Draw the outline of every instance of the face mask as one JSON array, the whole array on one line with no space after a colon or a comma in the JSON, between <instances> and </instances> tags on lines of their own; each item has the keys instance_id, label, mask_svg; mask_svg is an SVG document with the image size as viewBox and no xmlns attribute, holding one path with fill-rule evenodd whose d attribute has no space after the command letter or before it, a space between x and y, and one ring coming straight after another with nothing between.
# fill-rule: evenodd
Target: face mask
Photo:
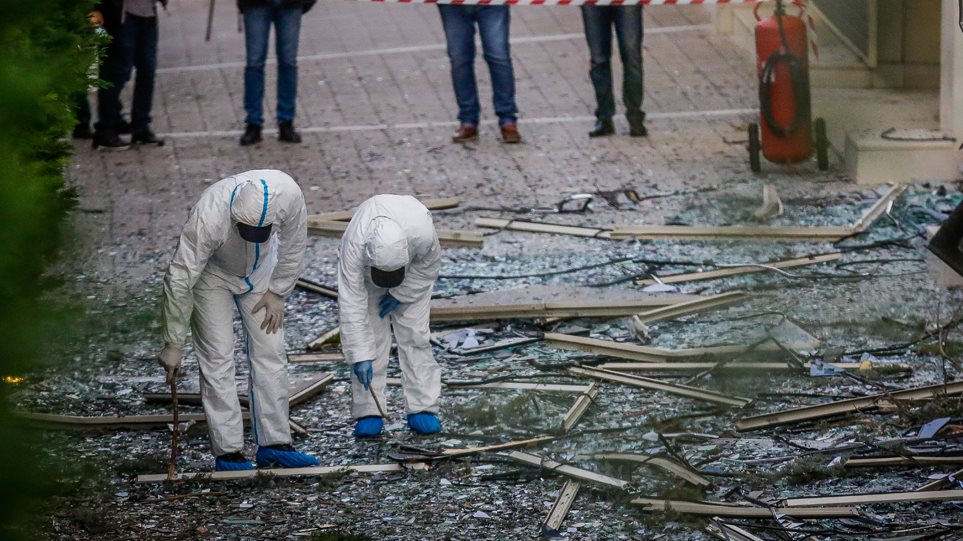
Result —
<instances>
[{"instance_id":1,"label":"face mask","mask_svg":"<svg viewBox=\"0 0 963 541\"><path fill-rule=\"evenodd\" d=\"M253 226L241 223L237 223L237 228L241 238L248 242L255 243L262 243L267 241L270 237L272 230L272 223L261 227Z\"/></svg>"}]
</instances>

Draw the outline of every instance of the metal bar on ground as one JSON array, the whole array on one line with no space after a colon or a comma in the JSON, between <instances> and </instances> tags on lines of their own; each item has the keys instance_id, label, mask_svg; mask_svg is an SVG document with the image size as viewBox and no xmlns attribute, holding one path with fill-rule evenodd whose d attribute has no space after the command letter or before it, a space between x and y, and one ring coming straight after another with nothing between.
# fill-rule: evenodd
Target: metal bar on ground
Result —
<instances>
[{"instance_id":1,"label":"metal bar on ground","mask_svg":"<svg viewBox=\"0 0 963 541\"><path fill-rule=\"evenodd\" d=\"M38 413L16 412L15 417L44 427L57 428L84 429L148 429L164 427L173 422L173 416L169 414L117 416L80 416ZM179 414L179 422L207 423L206 414L199 414ZM244 420L250 420L249 412L243 412Z\"/></svg>"},{"instance_id":2,"label":"metal bar on ground","mask_svg":"<svg viewBox=\"0 0 963 541\"><path fill-rule=\"evenodd\" d=\"M340 325L327 331L317 338L309 343L306 347L307 350L312 351L322 348L326 343L331 342L337 337L340 342Z\"/></svg>"},{"instance_id":3,"label":"metal bar on ground","mask_svg":"<svg viewBox=\"0 0 963 541\"><path fill-rule=\"evenodd\" d=\"M334 374L327 374L313 381L309 385L293 394L289 398L289 406L293 407L306 401L320 393L324 387L331 383L334 379Z\"/></svg>"},{"instance_id":4,"label":"metal bar on ground","mask_svg":"<svg viewBox=\"0 0 963 541\"><path fill-rule=\"evenodd\" d=\"M647 363L656 363L676 359L688 359L741 354L750 351L780 351L779 345L771 341L753 346L747 345L731 345L681 349L666 349L565 334L555 333L544 333L543 338L547 345L558 348L595 353L599 355ZM793 350L808 350L818 347L818 342L783 344L783 347Z\"/></svg>"},{"instance_id":5,"label":"metal bar on ground","mask_svg":"<svg viewBox=\"0 0 963 541\"><path fill-rule=\"evenodd\" d=\"M623 490L629 486L629 482L568 465L540 456L516 451L507 454L507 457L521 463L551 471L583 481L600 484Z\"/></svg>"},{"instance_id":6,"label":"metal bar on ground","mask_svg":"<svg viewBox=\"0 0 963 541\"><path fill-rule=\"evenodd\" d=\"M568 369L569 373L652 390L657 390L684 397L737 407L743 407L751 403L752 399L728 395L685 385L673 384L654 379L637 376L606 370L573 367Z\"/></svg>"},{"instance_id":7,"label":"metal bar on ground","mask_svg":"<svg viewBox=\"0 0 963 541\"><path fill-rule=\"evenodd\" d=\"M627 462L654 466L662 469L696 486L703 487L711 486L711 481L682 463L664 457L641 455L625 453L606 453L602 452L576 456L576 459L588 459L608 461Z\"/></svg>"},{"instance_id":8,"label":"metal bar on ground","mask_svg":"<svg viewBox=\"0 0 963 541\"><path fill-rule=\"evenodd\" d=\"M587 391L580 396L566 414L563 419L561 425L562 432L568 432L577 424L594 400L600 391L598 387L595 383L591 383Z\"/></svg>"},{"instance_id":9,"label":"metal bar on ground","mask_svg":"<svg viewBox=\"0 0 963 541\"><path fill-rule=\"evenodd\" d=\"M462 321L479 321L505 319L528 319L558 317L623 317L632 315L646 309L685 302L702 298L697 295L670 294L666 295L653 295L648 298L617 302L607 301L559 302L491 305L431 306L430 319L432 323Z\"/></svg>"},{"instance_id":10,"label":"metal bar on ground","mask_svg":"<svg viewBox=\"0 0 963 541\"><path fill-rule=\"evenodd\" d=\"M706 529L711 533L729 541L765 541L765 540L740 527L731 524L723 523L717 521L717 524L710 524Z\"/></svg>"},{"instance_id":11,"label":"metal bar on ground","mask_svg":"<svg viewBox=\"0 0 963 541\"><path fill-rule=\"evenodd\" d=\"M749 265L737 267L731 267L708 271L659 276L657 281L653 279L645 279L636 281L636 285L647 286L659 283L670 284L718 279L733 276L761 272L765 272L767 267L778 269L783 269L835 261L842 258L842 254L838 252L794 259L766 262L756 265Z\"/></svg>"},{"instance_id":12,"label":"metal bar on ground","mask_svg":"<svg viewBox=\"0 0 963 541\"><path fill-rule=\"evenodd\" d=\"M547 383L515 382L505 381L477 384L460 384L456 382L446 383L443 382L443 387L457 389L491 389L514 390L524 390L550 392L587 393L591 388L591 384L569 384ZM392 386L401 386L401 382L400 378L386 378L386 384Z\"/></svg>"},{"instance_id":13,"label":"metal bar on ground","mask_svg":"<svg viewBox=\"0 0 963 541\"><path fill-rule=\"evenodd\" d=\"M907 185L895 184L870 207L864 213L852 226L853 230L858 233L862 233L867 229L881 216L887 212L892 202L902 194L907 189Z\"/></svg>"},{"instance_id":14,"label":"metal bar on ground","mask_svg":"<svg viewBox=\"0 0 963 541\"><path fill-rule=\"evenodd\" d=\"M785 506L794 508L803 507L830 507L869 504L877 504L911 502L948 501L963 501L963 490L954 490L928 491L897 492L870 494L858 494L834 496L824 496L800 498L790 498L785 500Z\"/></svg>"},{"instance_id":15,"label":"metal bar on ground","mask_svg":"<svg viewBox=\"0 0 963 541\"><path fill-rule=\"evenodd\" d=\"M606 239L610 239L610 230L606 229L534 222L529 221L482 217L475 220L474 225L478 227L524 232L557 234L574 236Z\"/></svg>"},{"instance_id":16,"label":"metal bar on ground","mask_svg":"<svg viewBox=\"0 0 963 541\"><path fill-rule=\"evenodd\" d=\"M441 456L448 458L454 458L495 451L504 450L541 443L557 439L557 436L539 436L539 437L523 440L519 440L485 446L469 448L463 448L445 449L441 451Z\"/></svg>"},{"instance_id":17,"label":"metal bar on ground","mask_svg":"<svg viewBox=\"0 0 963 541\"><path fill-rule=\"evenodd\" d=\"M315 353L293 354L288 354L288 363L316 363L341 362L345 360L343 353L339 352L327 352L325 353Z\"/></svg>"},{"instance_id":18,"label":"metal bar on ground","mask_svg":"<svg viewBox=\"0 0 963 541\"><path fill-rule=\"evenodd\" d=\"M637 314L638 320L645 324L706 311L730 304L747 300L752 296L748 293L743 291L732 291L695 300L658 308Z\"/></svg>"},{"instance_id":19,"label":"metal bar on ground","mask_svg":"<svg viewBox=\"0 0 963 541\"><path fill-rule=\"evenodd\" d=\"M484 235L474 232L438 229L436 231L439 241L442 246L453 247L468 247L479 248L483 247L484 241ZM315 235L336 238L340 238L348 227L348 222L330 221L315 221L308 225L308 233Z\"/></svg>"},{"instance_id":20,"label":"metal bar on ground","mask_svg":"<svg viewBox=\"0 0 963 541\"><path fill-rule=\"evenodd\" d=\"M542 533L543 537L558 537L561 526L576 498L581 485L575 481L566 481L553 505L542 526Z\"/></svg>"},{"instance_id":21,"label":"metal bar on ground","mask_svg":"<svg viewBox=\"0 0 963 541\"><path fill-rule=\"evenodd\" d=\"M841 507L819 508L797 508L779 507L771 508L742 506L719 502L700 502L677 500L667 500L651 498L637 498L632 500L631 504L642 507L644 511L661 512L671 512L696 515L741 518L773 519L774 514L784 515L796 518L850 518L860 516L856 509Z\"/></svg>"},{"instance_id":22,"label":"metal bar on ground","mask_svg":"<svg viewBox=\"0 0 963 541\"><path fill-rule=\"evenodd\" d=\"M404 464L393 463L387 464L340 466L321 466L301 468L260 469L254 470L183 473L177 475L174 480L200 480L223 481L246 479L261 475L284 477L319 476L356 472L361 473L391 473L409 470L426 470L430 467L424 463L408 463ZM167 474L149 474L136 477L137 483L153 483L167 481Z\"/></svg>"},{"instance_id":23,"label":"metal bar on ground","mask_svg":"<svg viewBox=\"0 0 963 541\"><path fill-rule=\"evenodd\" d=\"M963 381L958 381L945 384L940 384L854 398L818 405L808 406L744 418L736 423L737 431L748 431L848 414L862 412L875 409L882 402L889 403L893 400L926 400L942 395L954 395L963 393Z\"/></svg>"},{"instance_id":24,"label":"metal bar on ground","mask_svg":"<svg viewBox=\"0 0 963 541\"><path fill-rule=\"evenodd\" d=\"M614 239L631 239L654 240L665 239L678 240L726 241L731 240L799 242L803 241L826 242L834 242L855 234L854 229L848 226L840 227L803 227L781 226L698 226L666 225L660 226L627 225L614 228L609 236Z\"/></svg>"},{"instance_id":25,"label":"metal bar on ground","mask_svg":"<svg viewBox=\"0 0 963 541\"><path fill-rule=\"evenodd\" d=\"M712 369L718 366L718 371L725 372L782 372L799 370L794 366L785 362L757 362L747 361L726 363L722 364L715 362L691 362L677 361L675 362L617 362L595 365L593 368L619 371L664 372L699 372ZM911 372L912 368L905 364L882 364L873 366L873 370L881 372ZM859 371L862 367L862 363L824 363L824 366L850 371ZM812 363L804 363L802 368L809 369Z\"/></svg>"},{"instance_id":26,"label":"metal bar on ground","mask_svg":"<svg viewBox=\"0 0 963 541\"><path fill-rule=\"evenodd\" d=\"M306 290L311 291L332 299L337 299L338 295L337 291L323 285L300 277L296 282L296 286Z\"/></svg>"},{"instance_id":27,"label":"metal bar on ground","mask_svg":"<svg viewBox=\"0 0 963 541\"><path fill-rule=\"evenodd\" d=\"M313 222L338 221L348 221L354 216L356 209L350 210L310 215L307 217L309 228ZM454 208L460 205L460 198L438 198L434 199L419 200L429 210L440 210Z\"/></svg>"},{"instance_id":28,"label":"metal bar on ground","mask_svg":"<svg viewBox=\"0 0 963 541\"><path fill-rule=\"evenodd\" d=\"M912 455L908 456L879 457L861 458L850 458L843 463L844 467L852 468L863 467L881 467L912 466L941 465L963 464L963 456L942 456Z\"/></svg>"},{"instance_id":29,"label":"metal bar on ground","mask_svg":"<svg viewBox=\"0 0 963 541\"><path fill-rule=\"evenodd\" d=\"M931 482L921 486L916 490L921 491L933 491L941 489L948 485L951 481L951 478L959 480L963 478L963 469L960 469L943 478L935 480Z\"/></svg>"}]
</instances>

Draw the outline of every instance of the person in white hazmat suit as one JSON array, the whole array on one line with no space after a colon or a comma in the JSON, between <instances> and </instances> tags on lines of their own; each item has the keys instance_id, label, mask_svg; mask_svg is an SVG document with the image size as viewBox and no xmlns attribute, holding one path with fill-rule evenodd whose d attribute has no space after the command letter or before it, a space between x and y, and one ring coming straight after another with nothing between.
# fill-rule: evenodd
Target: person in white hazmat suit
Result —
<instances>
[{"instance_id":1,"label":"person in white hazmat suit","mask_svg":"<svg viewBox=\"0 0 963 541\"><path fill-rule=\"evenodd\" d=\"M289 426L287 361L283 333L284 297L292 291L303 269L307 230L305 202L300 188L290 176L278 170L253 170L223 179L206 189L192 208L164 280L164 337L166 344L159 357L170 383L179 373L189 324L200 371L200 389L217 471L254 469L254 465L243 455L243 423L235 379L233 316L236 307L246 334L245 346L249 363L249 404L253 434L258 447L256 460L259 467L302 467L318 465L317 459L292 448Z\"/></svg>"},{"instance_id":2,"label":"person in white hazmat suit","mask_svg":"<svg viewBox=\"0 0 963 541\"><path fill-rule=\"evenodd\" d=\"M440 265L440 247L429 210L413 197L387 194L372 197L359 206L342 237L339 254L338 292L342 349L356 377L352 379L352 416L356 419L355 437L374 437L381 433L383 426L379 405L385 405L386 372L391 343L390 326L396 339L409 427L419 434L432 434L442 430L437 415L441 384L441 369L433 357L429 333L429 312L431 295Z\"/></svg>"}]
</instances>

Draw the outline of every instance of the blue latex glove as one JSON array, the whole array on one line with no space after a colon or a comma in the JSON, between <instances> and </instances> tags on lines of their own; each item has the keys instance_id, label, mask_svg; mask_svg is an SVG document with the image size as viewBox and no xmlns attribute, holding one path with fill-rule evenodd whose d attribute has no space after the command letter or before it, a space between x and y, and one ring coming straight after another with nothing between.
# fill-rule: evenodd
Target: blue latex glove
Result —
<instances>
[{"instance_id":1,"label":"blue latex glove","mask_svg":"<svg viewBox=\"0 0 963 541\"><path fill-rule=\"evenodd\" d=\"M378 304L379 308L379 315L382 319L392 312L400 307L402 303L391 295L390 293L386 293L381 299Z\"/></svg>"},{"instance_id":2,"label":"blue latex glove","mask_svg":"<svg viewBox=\"0 0 963 541\"><path fill-rule=\"evenodd\" d=\"M373 378L373 361L368 360L359 362L353 364L352 368L355 375L366 390L368 390Z\"/></svg>"}]
</instances>

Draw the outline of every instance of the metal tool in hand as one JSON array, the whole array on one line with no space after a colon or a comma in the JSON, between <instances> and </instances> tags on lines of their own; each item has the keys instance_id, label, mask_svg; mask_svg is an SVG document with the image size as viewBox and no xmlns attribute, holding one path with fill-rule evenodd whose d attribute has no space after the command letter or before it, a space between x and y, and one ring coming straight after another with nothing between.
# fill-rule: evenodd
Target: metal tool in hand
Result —
<instances>
[{"instance_id":1,"label":"metal tool in hand","mask_svg":"<svg viewBox=\"0 0 963 541\"><path fill-rule=\"evenodd\" d=\"M176 479L176 463L178 442L179 432L180 433L176 377L170 382L173 414L173 421L170 459L168 467L168 481Z\"/></svg>"},{"instance_id":2,"label":"metal tool in hand","mask_svg":"<svg viewBox=\"0 0 963 541\"><path fill-rule=\"evenodd\" d=\"M381 417L387 420L388 416L382 407L371 385L369 385L368 390L374 401Z\"/></svg>"}]
</instances>

